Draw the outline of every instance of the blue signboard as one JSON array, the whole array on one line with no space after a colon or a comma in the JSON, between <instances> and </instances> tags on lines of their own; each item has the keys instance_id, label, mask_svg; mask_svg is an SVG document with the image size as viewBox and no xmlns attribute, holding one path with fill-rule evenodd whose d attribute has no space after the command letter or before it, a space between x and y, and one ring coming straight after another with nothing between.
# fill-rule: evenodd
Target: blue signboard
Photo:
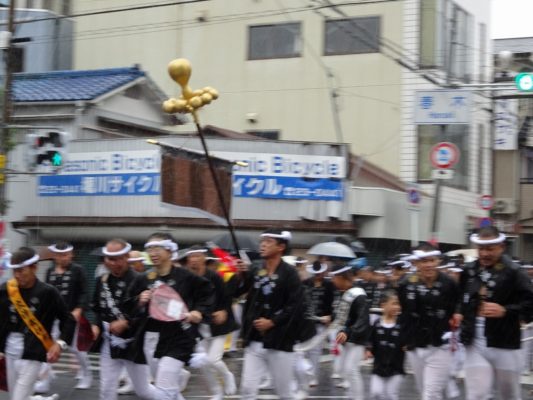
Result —
<instances>
[{"instance_id":1,"label":"blue signboard","mask_svg":"<svg viewBox=\"0 0 533 400\"><path fill-rule=\"evenodd\" d=\"M141 173L123 174L103 174L81 175L57 175L39 176L38 185L38 196L100 196L159 195L160 191L160 173Z\"/></svg>"},{"instance_id":2,"label":"blue signboard","mask_svg":"<svg viewBox=\"0 0 533 400\"><path fill-rule=\"evenodd\" d=\"M342 201L344 192L342 181L333 179L307 179L296 177L262 176L254 175L235 175L233 178L233 197L281 199L331 200Z\"/></svg>"}]
</instances>

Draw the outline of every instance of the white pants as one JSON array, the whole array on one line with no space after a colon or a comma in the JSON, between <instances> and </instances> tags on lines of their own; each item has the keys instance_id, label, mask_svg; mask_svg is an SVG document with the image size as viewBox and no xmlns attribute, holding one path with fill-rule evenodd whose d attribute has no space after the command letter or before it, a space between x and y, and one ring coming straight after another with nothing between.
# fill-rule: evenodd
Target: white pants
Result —
<instances>
[{"instance_id":1,"label":"white pants","mask_svg":"<svg viewBox=\"0 0 533 400\"><path fill-rule=\"evenodd\" d=\"M364 356L364 346L351 343L345 343L343 350L344 360L343 358L342 373L344 379L348 380L350 387L350 398L356 400L362 400L364 397L364 385L360 369L360 364Z\"/></svg>"},{"instance_id":2,"label":"white pants","mask_svg":"<svg viewBox=\"0 0 533 400\"><path fill-rule=\"evenodd\" d=\"M302 390L306 392L309 390L309 384L314 375L314 371L313 367L311 363L305 356L304 352L294 352L294 372L295 378L297 385L298 390Z\"/></svg>"},{"instance_id":3,"label":"white pants","mask_svg":"<svg viewBox=\"0 0 533 400\"><path fill-rule=\"evenodd\" d=\"M157 375L157 368L158 364L157 359L154 358L154 354L156 349L159 338L159 333L155 332L147 331L144 336L143 349L146 360L150 370L151 376L155 378Z\"/></svg>"},{"instance_id":4,"label":"white pants","mask_svg":"<svg viewBox=\"0 0 533 400\"><path fill-rule=\"evenodd\" d=\"M18 333L10 333L7 338L5 354L6 362L6 369L8 389L10 396L10 400L28 400L33 393L35 383L37 380L42 363L37 361L21 359L24 348L24 338L22 334Z\"/></svg>"},{"instance_id":5,"label":"white pants","mask_svg":"<svg viewBox=\"0 0 533 400\"><path fill-rule=\"evenodd\" d=\"M493 386L499 394L501 399L510 400L521 400L520 376L522 367L521 360L521 350L515 350L481 347L482 346L471 345L466 348L466 357L464 366L465 370L465 378L466 396L467 400L485 400L491 398Z\"/></svg>"},{"instance_id":6,"label":"white pants","mask_svg":"<svg viewBox=\"0 0 533 400\"><path fill-rule=\"evenodd\" d=\"M209 337L202 340L199 345L207 355L209 364L202 368L202 373L211 392L214 395L223 393L223 389L217 376L217 372L225 381L231 373L222 359L224 351L226 336Z\"/></svg>"},{"instance_id":7,"label":"white pants","mask_svg":"<svg viewBox=\"0 0 533 400\"><path fill-rule=\"evenodd\" d=\"M370 395L372 400L398 400L400 393L400 387L403 380L403 376L399 374L384 378L374 374L371 376L370 387Z\"/></svg>"},{"instance_id":8,"label":"white pants","mask_svg":"<svg viewBox=\"0 0 533 400\"><path fill-rule=\"evenodd\" d=\"M307 352L306 351L306 355L311 363L313 367L313 374L315 379L319 379L320 357L321 357L324 344L324 342L320 342L319 344ZM327 327L322 324L316 324L316 335L321 335Z\"/></svg>"},{"instance_id":9,"label":"white pants","mask_svg":"<svg viewBox=\"0 0 533 400\"><path fill-rule=\"evenodd\" d=\"M294 354L291 352L287 352L269 349L264 349L262 342L252 342L245 349L241 383L241 399L246 400L254 400L257 396L261 379L269 372L272 377L275 393L283 400L295 399L292 387L294 379Z\"/></svg>"},{"instance_id":10,"label":"white pants","mask_svg":"<svg viewBox=\"0 0 533 400\"><path fill-rule=\"evenodd\" d=\"M423 400L442 400L444 391L448 382L450 374L450 369L453 359L452 353L448 348L442 347L435 347L431 346L426 348L420 348L407 352L408 357L413 370L414 375L417 388Z\"/></svg>"},{"instance_id":11,"label":"white pants","mask_svg":"<svg viewBox=\"0 0 533 400\"><path fill-rule=\"evenodd\" d=\"M143 399L156 399L157 393L154 386L148 384L149 370L148 365L136 364L131 361L120 359L112 359L110 355L109 340L105 337L101 348L100 361L100 400L116 400L120 376L124 368L130 378L136 394Z\"/></svg>"},{"instance_id":12,"label":"white pants","mask_svg":"<svg viewBox=\"0 0 533 400\"><path fill-rule=\"evenodd\" d=\"M78 350L77 346L79 325L77 323L71 347L69 345L69 350L76 358L78 362L80 368L79 372L82 377L88 376L93 373L90 370L90 364L87 352L83 352ZM47 379L50 379L51 373L52 365L48 363L44 363L39 374ZM52 329L51 337L56 341L60 336L59 324L59 320L55 320Z\"/></svg>"},{"instance_id":13,"label":"white pants","mask_svg":"<svg viewBox=\"0 0 533 400\"><path fill-rule=\"evenodd\" d=\"M240 325L242 321L242 316L243 306L244 305L239 302L232 304L232 308L234 316L236 322ZM240 334L240 328L231 333L231 342L230 346L229 351L236 351L237 349L237 344Z\"/></svg>"},{"instance_id":14,"label":"white pants","mask_svg":"<svg viewBox=\"0 0 533 400\"><path fill-rule=\"evenodd\" d=\"M523 369L524 372L531 372L532 367L533 349L533 340L527 340L522 343ZM532 337L533 337L533 326L528 324L526 328L522 330L522 339L526 339Z\"/></svg>"},{"instance_id":15,"label":"white pants","mask_svg":"<svg viewBox=\"0 0 533 400\"><path fill-rule=\"evenodd\" d=\"M155 384L155 389L157 393L155 399L160 400L178 400L183 399L180 393L179 387L180 377L184 366L183 362L171 357L162 357L161 359L157 359L157 372Z\"/></svg>"}]
</instances>

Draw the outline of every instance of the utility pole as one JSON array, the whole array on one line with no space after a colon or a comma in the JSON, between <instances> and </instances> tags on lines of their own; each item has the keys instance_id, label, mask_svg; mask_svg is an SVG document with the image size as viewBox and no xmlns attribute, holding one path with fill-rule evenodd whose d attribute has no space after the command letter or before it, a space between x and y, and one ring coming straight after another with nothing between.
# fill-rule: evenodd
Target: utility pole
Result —
<instances>
[{"instance_id":1,"label":"utility pole","mask_svg":"<svg viewBox=\"0 0 533 400\"><path fill-rule=\"evenodd\" d=\"M434 200L432 216L431 233L431 242L438 245L439 239L439 229L438 225L439 221L440 201L442 183L442 179L436 179L435 186ZM456 44L456 30L457 10L455 7L451 22L451 37L449 51L449 56L444 60L446 68L446 85L450 86L454 56L454 47ZM439 136L440 138L439 142L442 142L446 141L446 131L447 125L440 125L440 129Z\"/></svg>"},{"instance_id":2,"label":"utility pole","mask_svg":"<svg viewBox=\"0 0 533 400\"><path fill-rule=\"evenodd\" d=\"M10 130L9 125L12 112L12 85L13 65L12 42L12 38L15 28L14 20L15 8L15 4L16 0L11 0L8 12L8 27L7 25L8 37L4 54L5 70L4 83L1 138L0 139L0 212L1 224L3 224L7 210L7 203L6 188L7 180L5 175L8 160L7 155L10 149Z\"/></svg>"}]
</instances>

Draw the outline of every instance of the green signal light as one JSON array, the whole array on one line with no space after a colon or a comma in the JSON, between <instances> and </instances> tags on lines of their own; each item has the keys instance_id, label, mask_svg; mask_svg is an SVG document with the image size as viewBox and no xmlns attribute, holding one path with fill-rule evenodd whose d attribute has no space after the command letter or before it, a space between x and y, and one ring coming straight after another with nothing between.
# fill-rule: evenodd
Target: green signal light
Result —
<instances>
[{"instance_id":1,"label":"green signal light","mask_svg":"<svg viewBox=\"0 0 533 400\"><path fill-rule=\"evenodd\" d=\"M52 166L54 166L59 167L57 166L62 166L63 159L62 155L59 152L55 152L53 156L52 157Z\"/></svg>"},{"instance_id":2,"label":"green signal light","mask_svg":"<svg viewBox=\"0 0 533 400\"><path fill-rule=\"evenodd\" d=\"M521 91L533 91L533 73L521 73L516 76L515 81L517 89Z\"/></svg>"}]
</instances>

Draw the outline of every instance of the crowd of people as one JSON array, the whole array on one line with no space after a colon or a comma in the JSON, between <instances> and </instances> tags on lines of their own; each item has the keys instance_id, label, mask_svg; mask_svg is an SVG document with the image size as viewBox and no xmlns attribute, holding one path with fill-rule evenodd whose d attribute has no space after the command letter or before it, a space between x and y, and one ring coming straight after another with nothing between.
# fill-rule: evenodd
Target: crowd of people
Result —
<instances>
[{"instance_id":1,"label":"crowd of people","mask_svg":"<svg viewBox=\"0 0 533 400\"><path fill-rule=\"evenodd\" d=\"M206 393L213 400L221 400L227 395L240 394L242 399L256 399L261 387L269 384L280 399L304 399L320 379L320 358L326 347L334 354L332 378L354 399L398 400L406 368L413 372L417 390L422 400L439 400L460 396L456 380L459 370L464 371L465 398L469 400L521 400L520 375L531 366L531 354L521 337L533 313L533 291L528 267L518 265L504 253L506 236L493 227L483 227L469 238L479 253L476 261L447 260L435 246L423 242L409 254L398 255L376 270L343 257L320 255L312 262L289 255L292 236L288 231L269 229L260 236L259 261L233 259L233 265L214 256L207 246L194 245L178 256L178 245L168 233L153 233L143 246L151 262L147 269L144 256L121 238L110 239L102 248L104 268L99 270L93 295L89 295L86 270L73 262L74 246L63 242L49 246L55 263L46 271L44 283L37 278L39 257L32 248L21 247L5 263L14 276L0 287L0 358L7 372L7 388L11 400L47 399L34 393L49 393L53 372L51 366L68 349L75 355L79 365L76 390L92 388L93 378L83 338L88 328L93 350L100 352L99 399L111 400L130 389L141 399L182 400L193 367L204 380ZM244 354L241 378L237 379L224 362L223 356L228 335L241 337ZM361 375L361 361L373 359L370 385L366 388ZM86 318L88 309L92 311L90 326ZM127 383L119 388L121 379Z\"/></svg>"}]
</instances>

